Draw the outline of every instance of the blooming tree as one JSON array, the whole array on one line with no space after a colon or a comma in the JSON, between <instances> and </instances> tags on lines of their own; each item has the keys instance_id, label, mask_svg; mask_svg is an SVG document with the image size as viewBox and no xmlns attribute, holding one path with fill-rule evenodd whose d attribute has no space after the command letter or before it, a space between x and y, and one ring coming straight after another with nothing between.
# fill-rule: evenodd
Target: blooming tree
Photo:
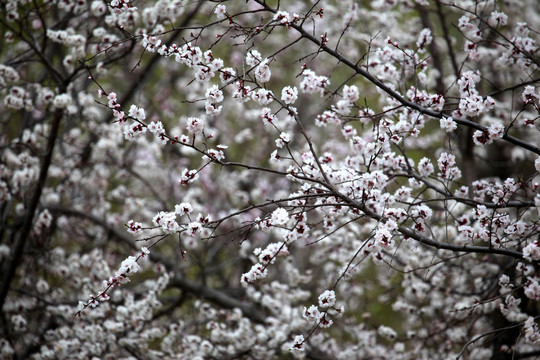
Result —
<instances>
[{"instance_id":1,"label":"blooming tree","mask_svg":"<svg viewBox=\"0 0 540 360\"><path fill-rule=\"evenodd\" d=\"M271 1L9 0L0 2L0 147L0 359L519 359L540 357L540 304L540 125L540 9L536 0L473 0Z\"/></svg>"}]
</instances>

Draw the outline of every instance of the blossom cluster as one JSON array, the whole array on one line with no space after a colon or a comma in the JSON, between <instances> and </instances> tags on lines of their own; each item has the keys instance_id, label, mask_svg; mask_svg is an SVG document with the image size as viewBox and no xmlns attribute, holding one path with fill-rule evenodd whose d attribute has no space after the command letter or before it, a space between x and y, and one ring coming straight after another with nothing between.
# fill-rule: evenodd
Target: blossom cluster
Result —
<instances>
[{"instance_id":1,"label":"blossom cluster","mask_svg":"<svg viewBox=\"0 0 540 360\"><path fill-rule=\"evenodd\" d=\"M65 0L44 5L15 0L3 5L0 58L0 109L5 130L0 137L0 226L3 236L0 245L0 305L5 321L0 331L0 358L52 359L132 358L180 359L227 358L424 359L522 357L535 352L540 338L535 304L540 298L540 278L536 270L540 259L540 164L537 121L540 116L538 41L534 0L443 3L372 0L360 6L352 1L277 2L93 1Z\"/></svg>"}]
</instances>

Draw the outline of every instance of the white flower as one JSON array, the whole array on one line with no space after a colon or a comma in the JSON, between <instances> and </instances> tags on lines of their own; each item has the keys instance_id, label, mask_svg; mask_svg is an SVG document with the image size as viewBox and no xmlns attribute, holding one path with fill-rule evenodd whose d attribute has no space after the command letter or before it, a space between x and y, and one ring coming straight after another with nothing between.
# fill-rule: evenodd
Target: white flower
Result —
<instances>
[{"instance_id":1,"label":"white flower","mask_svg":"<svg viewBox=\"0 0 540 360\"><path fill-rule=\"evenodd\" d=\"M330 83L327 77L315 75L317 74L311 70L307 69L303 71L304 78L300 84L300 89L305 93L312 93L319 92L321 96L323 96L326 88ZM349 95L345 95L346 97Z\"/></svg>"},{"instance_id":2,"label":"white flower","mask_svg":"<svg viewBox=\"0 0 540 360\"><path fill-rule=\"evenodd\" d=\"M262 60L262 56L260 52L256 50L253 49L248 52L246 56L246 63L251 66L255 66L259 64Z\"/></svg>"},{"instance_id":3,"label":"white flower","mask_svg":"<svg viewBox=\"0 0 540 360\"><path fill-rule=\"evenodd\" d=\"M13 315L11 318L11 322L13 325L15 331L18 332L22 332L26 330L27 321L25 319L22 315L18 314L17 315Z\"/></svg>"},{"instance_id":4,"label":"white flower","mask_svg":"<svg viewBox=\"0 0 540 360\"><path fill-rule=\"evenodd\" d=\"M287 211L283 208L279 208L273 211L271 218L271 224L274 225L282 225L286 224L289 219L289 215Z\"/></svg>"},{"instance_id":5,"label":"white flower","mask_svg":"<svg viewBox=\"0 0 540 360\"><path fill-rule=\"evenodd\" d=\"M249 101L251 97L250 93L251 91L251 87L249 86L244 85L244 81L240 81L236 82L236 88L234 92L233 93L233 98L241 102L245 102Z\"/></svg>"},{"instance_id":6,"label":"white flower","mask_svg":"<svg viewBox=\"0 0 540 360\"><path fill-rule=\"evenodd\" d=\"M257 102L260 105L266 105L272 102L273 100L274 95L273 95L272 91L262 88L261 88L256 91L252 91L252 95L251 96L253 101Z\"/></svg>"},{"instance_id":7,"label":"white flower","mask_svg":"<svg viewBox=\"0 0 540 360\"><path fill-rule=\"evenodd\" d=\"M244 273L241 277L241 285L245 287L247 287L248 283L250 283L262 278L266 277L268 273L268 269L261 264L258 263L253 265L251 269L246 273Z\"/></svg>"},{"instance_id":8,"label":"white flower","mask_svg":"<svg viewBox=\"0 0 540 360\"><path fill-rule=\"evenodd\" d=\"M220 74L220 81L221 79L222 83L226 83L233 79L236 75L236 73L234 69L232 68L224 68L219 72Z\"/></svg>"},{"instance_id":9,"label":"white flower","mask_svg":"<svg viewBox=\"0 0 540 360\"><path fill-rule=\"evenodd\" d=\"M121 265L116 274L117 277L122 275L125 276L130 275L136 273L140 270L140 267L135 256L130 256L124 260L121 264Z\"/></svg>"},{"instance_id":10,"label":"white flower","mask_svg":"<svg viewBox=\"0 0 540 360\"><path fill-rule=\"evenodd\" d=\"M278 162L281 157L278 152L278 150L274 150L271 155L270 157L270 161L273 162Z\"/></svg>"},{"instance_id":11,"label":"white flower","mask_svg":"<svg viewBox=\"0 0 540 360\"><path fill-rule=\"evenodd\" d=\"M325 308L332 307L335 303L336 299L334 290L326 290L318 297L319 305L321 308Z\"/></svg>"},{"instance_id":12,"label":"white flower","mask_svg":"<svg viewBox=\"0 0 540 360\"><path fill-rule=\"evenodd\" d=\"M216 103L213 103L207 100L206 99L205 106L205 111L207 115L216 116L220 114L223 107L222 105L217 106Z\"/></svg>"},{"instance_id":13,"label":"white flower","mask_svg":"<svg viewBox=\"0 0 540 360\"><path fill-rule=\"evenodd\" d=\"M495 140L502 138L503 137L505 128L503 127L505 126L500 123L494 123L487 129L490 139Z\"/></svg>"},{"instance_id":14,"label":"white flower","mask_svg":"<svg viewBox=\"0 0 540 360\"><path fill-rule=\"evenodd\" d=\"M279 21L282 24L289 24L292 20L292 18L288 12L284 11L278 11L274 16L273 20Z\"/></svg>"},{"instance_id":15,"label":"white flower","mask_svg":"<svg viewBox=\"0 0 540 360\"><path fill-rule=\"evenodd\" d=\"M443 152L440 156L438 160L438 165L439 169L443 170L448 167L455 165L455 157L454 155Z\"/></svg>"},{"instance_id":16,"label":"white flower","mask_svg":"<svg viewBox=\"0 0 540 360\"><path fill-rule=\"evenodd\" d=\"M94 16L102 16L107 11L107 7L105 2L96 0L91 3L91 11Z\"/></svg>"},{"instance_id":17,"label":"white flower","mask_svg":"<svg viewBox=\"0 0 540 360\"><path fill-rule=\"evenodd\" d=\"M193 210L193 208L191 204L187 202L183 202L181 203L176 205L175 208L175 213L179 215L182 215L191 213Z\"/></svg>"},{"instance_id":18,"label":"white flower","mask_svg":"<svg viewBox=\"0 0 540 360\"><path fill-rule=\"evenodd\" d=\"M475 145L479 145L481 146L490 144L494 141L491 137L489 132L487 131L476 130L473 134L473 142Z\"/></svg>"},{"instance_id":19,"label":"white flower","mask_svg":"<svg viewBox=\"0 0 540 360\"><path fill-rule=\"evenodd\" d=\"M204 128L204 124L203 120L200 119L195 117L189 117L187 121L187 131L192 134L197 134L202 132Z\"/></svg>"},{"instance_id":20,"label":"white flower","mask_svg":"<svg viewBox=\"0 0 540 360\"><path fill-rule=\"evenodd\" d=\"M313 305L312 305L308 308L304 307L304 310L302 314L304 318L308 320L311 319L317 319L319 318L321 313L320 312L317 306Z\"/></svg>"},{"instance_id":21,"label":"white flower","mask_svg":"<svg viewBox=\"0 0 540 360\"><path fill-rule=\"evenodd\" d=\"M156 134L158 135L163 133L164 132L163 125L161 121L157 121L157 122L152 121L148 126L148 130L154 134Z\"/></svg>"},{"instance_id":22,"label":"white flower","mask_svg":"<svg viewBox=\"0 0 540 360\"><path fill-rule=\"evenodd\" d=\"M440 119L440 125L441 129L443 129L447 132L452 132L457 128L457 124L453 119L452 117L444 117Z\"/></svg>"},{"instance_id":23,"label":"white flower","mask_svg":"<svg viewBox=\"0 0 540 360\"><path fill-rule=\"evenodd\" d=\"M531 104L535 102L538 98L538 96L535 92L535 88L532 86L529 85L525 87L523 92L522 95L522 99L524 104Z\"/></svg>"},{"instance_id":24,"label":"white flower","mask_svg":"<svg viewBox=\"0 0 540 360\"><path fill-rule=\"evenodd\" d=\"M130 125L126 124L124 127L124 138L131 141L135 139L136 135L140 135L146 133L147 131L147 127L145 127L140 123L135 121L130 124Z\"/></svg>"},{"instance_id":25,"label":"white flower","mask_svg":"<svg viewBox=\"0 0 540 360\"><path fill-rule=\"evenodd\" d=\"M129 111L128 115L133 118L140 121L144 121L146 118L145 110L142 108L137 107L136 105L132 104L129 110Z\"/></svg>"},{"instance_id":26,"label":"white flower","mask_svg":"<svg viewBox=\"0 0 540 360\"><path fill-rule=\"evenodd\" d=\"M149 255L150 251L147 247L141 247L141 257L145 257Z\"/></svg>"},{"instance_id":27,"label":"white flower","mask_svg":"<svg viewBox=\"0 0 540 360\"><path fill-rule=\"evenodd\" d=\"M265 59L264 61L260 62L258 66L255 69L255 78L260 82L267 82L269 81L271 76L271 72L269 66L269 59Z\"/></svg>"},{"instance_id":28,"label":"white flower","mask_svg":"<svg viewBox=\"0 0 540 360\"><path fill-rule=\"evenodd\" d=\"M179 182L183 185L186 185L195 181L199 178L199 175L197 170L190 170L186 168L186 169L183 170L182 175Z\"/></svg>"},{"instance_id":29,"label":"white flower","mask_svg":"<svg viewBox=\"0 0 540 360\"><path fill-rule=\"evenodd\" d=\"M0 64L0 78L2 78L12 83L18 81L20 77L19 73L15 69L15 68L2 64Z\"/></svg>"},{"instance_id":30,"label":"white flower","mask_svg":"<svg viewBox=\"0 0 540 360\"><path fill-rule=\"evenodd\" d=\"M214 103L219 103L223 101L224 99L223 92L221 91L217 85L213 85L212 87L208 88L205 95L206 99Z\"/></svg>"},{"instance_id":31,"label":"white flower","mask_svg":"<svg viewBox=\"0 0 540 360\"><path fill-rule=\"evenodd\" d=\"M525 339L529 342L533 344L537 343L540 339L540 334L538 330L538 327L533 317L528 317L528 318L525 322L524 327Z\"/></svg>"},{"instance_id":32,"label":"white flower","mask_svg":"<svg viewBox=\"0 0 540 360\"><path fill-rule=\"evenodd\" d=\"M57 108L60 109L64 109L71 105L72 101L72 97L68 94L63 93L65 94L60 94L55 97L53 101L53 105Z\"/></svg>"},{"instance_id":33,"label":"white flower","mask_svg":"<svg viewBox=\"0 0 540 360\"><path fill-rule=\"evenodd\" d=\"M288 133L284 132L283 131L280 135L280 139L285 143L289 143L291 140L290 135Z\"/></svg>"},{"instance_id":34,"label":"white flower","mask_svg":"<svg viewBox=\"0 0 540 360\"><path fill-rule=\"evenodd\" d=\"M431 31L429 28L424 28L420 33L417 41L416 44L420 52L421 52L425 51L425 47L429 45L432 41L433 39Z\"/></svg>"},{"instance_id":35,"label":"white flower","mask_svg":"<svg viewBox=\"0 0 540 360\"><path fill-rule=\"evenodd\" d=\"M345 85L343 89L343 97L350 102L355 102L359 97L359 91L357 86L353 85L351 86Z\"/></svg>"},{"instance_id":36,"label":"white flower","mask_svg":"<svg viewBox=\"0 0 540 360\"><path fill-rule=\"evenodd\" d=\"M495 27L499 26L503 26L507 24L508 17L505 13L497 11L493 11L490 16L488 20L488 24L491 26Z\"/></svg>"},{"instance_id":37,"label":"white flower","mask_svg":"<svg viewBox=\"0 0 540 360\"><path fill-rule=\"evenodd\" d=\"M327 313L321 313L321 315L318 320L319 322L319 326L323 328L328 328L333 324L333 320L330 319Z\"/></svg>"},{"instance_id":38,"label":"white flower","mask_svg":"<svg viewBox=\"0 0 540 360\"><path fill-rule=\"evenodd\" d=\"M431 162L428 158L424 157L419 161L418 165L418 169L421 176L426 177L430 175L434 172L434 168L432 163Z\"/></svg>"},{"instance_id":39,"label":"white flower","mask_svg":"<svg viewBox=\"0 0 540 360\"><path fill-rule=\"evenodd\" d=\"M536 280L534 280L526 287L524 293L527 298L534 300L539 300L540 298L540 286Z\"/></svg>"},{"instance_id":40,"label":"white flower","mask_svg":"<svg viewBox=\"0 0 540 360\"><path fill-rule=\"evenodd\" d=\"M220 161L218 160L223 160L225 157L224 153L222 150L214 149L208 149L207 152L208 155L206 155L202 158L206 159L210 158Z\"/></svg>"},{"instance_id":41,"label":"white flower","mask_svg":"<svg viewBox=\"0 0 540 360\"><path fill-rule=\"evenodd\" d=\"M133 220L129 220L127 224L127 231L132 234L137 234L141 232L142 230L142 224Z\"/></svg>"},{"instance_id":42,"label":"white flower","mask_svg":"<svg viewBox=\"0 0 540 360\"><path fill-rule=\"evenodd\" d=\"M225 19L227 16L226 10L226 6L221 4L219 5L217 5L214 11L218 19Z\"/></svg>"},{"instance_id":43,"label":"white flower","mask_svg":"<svg viewBox=\"0 0 540 360\"><path fill-rule=\"evenodd\" d=\"M155 52L157 48L158 50L162 44L161 40L155 36L150 36L147 34L143 34L143 46L146 50L150 52Z\"/></svg>"},{"instance_id":44,"label":"white flower","mask_svg":"<svg viewBox=\"0 0 540 360\"><path fill-rule=\"evenodd\" d=\"M523 249L523 256L525 259L535 261L540 259L540 249L539 245L537 241L533 241L535 242L529 244L525 247Z\"/></svg>"},{"instance_id":45,"label":"white flower","mask_svg":"<svg viewBox=\"0 0 540 360\"><path fill-rule=\"evenodd\" d=\"M387 228L383 227L379 227L376 232L375 237L376 245L380 248L388 250L389 249L393 247L395 243L393 239L392 240L392 235L391 233Z\"/></svg>"},{"instance_id":46,"label":"white flower","mask_svg":"<svg viewBox=\"0 0 540 360\"><path fill-rule=\"evenodd\" d=\"M298 96L298 89L295 87L286 86L286 87L282 89L282 91L281 100L287 104L292 104L297 100Z\"/></svg>"},{"instance_id":47,"label":"white flower","mask_svg":"<svg viewBox=\"0 0 540 360\"><path fill-rule=\"evenodd\" d=\"M180 226L176 221L176 214L172 212L161 211L153 217L153 221L154 225L161 227L164 232L168 233L172 233L176 232L180 230Z\"/></svg>"},{"instance_id":48,"label":"white flower","mask_svg":"<svg viewBox=\"0 0 540 360\"><path fill-rule=\"evenodd\" d=\"M39 279L35 285L36 289L38 293L43 294L49 291L49 285L45 280L41 279Z\"/></svg>"},{"instance_id":49,"label":"white flower","mask_svg":"<svg viewBox=\"0 0 540 360\"><path fill-rule=\"evenodd\" d=\"M202 229L202 225L200 222L196 221L189 223L187 229L189 235L194 236L200 234Z\"/></svg>"},{"instance_id":50,"label":"white flower","mask_svg":"<svg viewBox=\"0 0 540 360\"><path fill-rule=\"evenodd\" d=\"M269 125L274 124L277 118L276 117L272 112L270 108L268 108L264 107L266 108L261 109L261 116L263 120L263 124L265 125Z\"/></svg>"},{"instance_id":51,"label":"white flower","mask_svg":"<svg viewBox=\"0 0 540 360\"><path fill-rule=\"evenodd\" d=\"M396 331L389 327L385 326L380 326L377 332L380 336L389 340L394 340L397 338L397 334Z\"/></svg>"},{"instance_id":52,"label":"white flower","mask_svg":"<svg viewBox=\"0 0 540 360\"><path fill-rule=\"evenodd\" d=\"M347 99L341 99L343 100L339 100L336 104L332 106L332 110L336 113L342 115L349 115L351 111L351 108L354 104Z\"/></svg>"},{"instance_id":53,"label":"white flower","mask_svg":"<svg viewBox=\"0 0 540 360\"><path fill-rule=\"evenodd\" d=\"M303 351L304 349L304 339L303 335L298 335L296 336L295 337L293 343L291 346L291 350Z\"/></svg>"}]
</instances>

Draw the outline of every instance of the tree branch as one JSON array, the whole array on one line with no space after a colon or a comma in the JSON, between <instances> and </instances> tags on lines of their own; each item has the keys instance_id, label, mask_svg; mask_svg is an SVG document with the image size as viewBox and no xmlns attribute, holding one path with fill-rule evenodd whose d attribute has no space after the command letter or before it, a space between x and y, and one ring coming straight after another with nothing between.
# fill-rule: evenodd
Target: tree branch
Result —
<instances>
[{"instance_id":1,"label":"tree branch","mask_svg":"<svg viewBox=\"0 0 540 360\"><path fill-rule=\"evenodd\" d=\"M0 289L0 311L2 311L10 286L22 257L24 247L33 227L33 220L42 192L46 182L49 168L52 158L63 114L62 110L57 110L54 115L47 143L47 148L42 163L36 187L28 206L22 225L20 234L13 247L11 261L7 261L3 269L2 283Z\"/></svg>"}]
</instances>

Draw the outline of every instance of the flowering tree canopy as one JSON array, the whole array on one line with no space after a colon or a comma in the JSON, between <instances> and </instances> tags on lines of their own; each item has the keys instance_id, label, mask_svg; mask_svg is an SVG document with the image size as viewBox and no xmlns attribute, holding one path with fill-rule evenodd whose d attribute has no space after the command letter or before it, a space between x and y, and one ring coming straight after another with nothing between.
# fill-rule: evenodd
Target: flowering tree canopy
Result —
<instances>
[{"instance_id":1,"label":"flowering tree canopy","mask_svg":"<svg viewBox=\"0 0 540 360\"><path fill-rule=\"evenodd\" d=\"M0 359L521 359L540 357L540 48L540 7L537 0L373 0L369 1L189 0L4 0L0 2Z\"/></svg>"}]
</instances>

